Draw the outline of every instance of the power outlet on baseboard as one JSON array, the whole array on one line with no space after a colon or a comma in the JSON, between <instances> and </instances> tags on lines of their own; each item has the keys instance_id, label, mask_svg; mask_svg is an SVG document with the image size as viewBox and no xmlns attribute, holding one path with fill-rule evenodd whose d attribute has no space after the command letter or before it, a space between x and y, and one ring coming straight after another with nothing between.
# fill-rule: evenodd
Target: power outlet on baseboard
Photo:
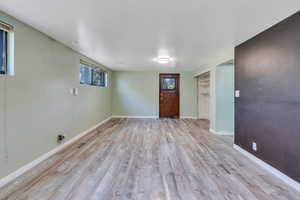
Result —
<instances>
[{"instance_id":1,"label":"power outlet on baseboard","mask_svg":"<svg viewBox=\"0 0 300 200\"><path fill-rule=\"evenodd\" d=\"M63 134L59 134L57 137L57 143L60 144L65 140L66 136L66 135Z\"/></svg>"},{"instance_id":2,"label":"power outlet on baseboard","mask_svg":"<svg viewBox=\"0 0 300 200\"><path fill-rule=\"evenodd\" d=\"M257 150L257 143L256 142L252 142L252 150L256 152Z\"/></svg>"}]
</instances>

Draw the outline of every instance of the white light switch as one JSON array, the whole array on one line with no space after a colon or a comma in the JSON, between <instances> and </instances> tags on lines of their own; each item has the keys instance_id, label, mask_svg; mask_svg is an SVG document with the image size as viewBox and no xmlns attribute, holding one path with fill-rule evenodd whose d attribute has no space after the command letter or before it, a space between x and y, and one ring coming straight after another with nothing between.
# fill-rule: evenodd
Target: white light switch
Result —
<instances>
[{"instance_id":1,"label":"white light switch","mask_svg":"<svg viewBox=\"0 0 300 200\"><path fill-rule=\"evenodd\" d=\"M238 97L236 98L240 97L240 92L241 91L237 90L235 92L235 97Z\"/></svg>"},{"instance_id":2,"label":"white light switch","mask_svg":"<svg viewBox=\"0 0 300 200\"><path fill-rule=\"evenodd\" d=\"M78 88L71 88L70 90L70 94L74 96L78 96L79 93Z\"/></svg>"},{"instance_id":3,"label":"white light switch","mask_svg":"<svg viewBox=\"0 0 300 200\"><path fill-rule=\"evenodd\" d=\"M73 94L75 95L73 96L78 96L79 93L78 88L74 88Z\"/></svg>"},{"instance_id":4,"label":"white light switch","mask_svg":"<svg viewBox=\"0 0 300 200\"><path fill-rule=\"evenodd\" d=\"M254 141L252 144L252 149L255 151L257 151L257 145Z\"/></svg>"}]
</instances>

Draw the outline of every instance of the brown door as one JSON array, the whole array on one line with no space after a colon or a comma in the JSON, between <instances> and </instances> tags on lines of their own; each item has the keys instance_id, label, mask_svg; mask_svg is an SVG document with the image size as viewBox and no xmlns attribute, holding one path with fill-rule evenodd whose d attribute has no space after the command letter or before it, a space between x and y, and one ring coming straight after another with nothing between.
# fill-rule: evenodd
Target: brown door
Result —
<instances>
[{"instance_id":1,"label":"brown door","mask_svg":"<svg viewBox=\"0 0 300 200\"><path fill-rule=\"evenodd\" d=\"M159 112L159 116L162 118L179 118L179 97L180 79L180 75L178 74L160 74L160 87Z\"/></svg>"}]
</instances>

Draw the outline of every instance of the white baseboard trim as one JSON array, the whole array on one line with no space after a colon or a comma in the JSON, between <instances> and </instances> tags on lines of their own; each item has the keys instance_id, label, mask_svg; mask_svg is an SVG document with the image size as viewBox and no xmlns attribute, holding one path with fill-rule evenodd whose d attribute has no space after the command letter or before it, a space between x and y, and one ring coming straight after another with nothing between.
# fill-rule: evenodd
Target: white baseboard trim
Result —
<instances>
[{"instance_id":1,"label":"white baseboard trim","mask_svg":"<svg viewBox=\"0 0 300 200\"><path fill-rule=\"evenodd\" d=\"M135 118L148 119L146 118L152 119L156 119L160 117L158 116L134 116L118 115L113 115L112 118ZM180 119L197 119L197 117L189 116L180 116Z\"/></svg>"},{"instance_id":2,"label":"white baseboard trim","mask_svg":"<svg viewBox=\"0 0 300 200\"><path fill-rule=\"evenodd\" d=\"M233 132L219 131L213 130L215 129L210 128L209 131L213 133L213 134L227 136L225 135L232 136L235 134Z\"/></svg>"},{"instance_id":3,"label":"white baseboard trim","mask_svg":"<svg viewBox=\"0 0 300 200\"><path fill-rule=\"evenodd\" d=\"M156 119L160 117L156 116L132 116L118 115L113 115L112 118L139 118L148 119L146 118Z\"/></svg>"},{"instance_id":4,"label":"white baseboard trim","mask_svg":"<svg viewBox=\"0 0 300 200\"><path fill-rule=\"evenodd\" d=\"M212 133L217 135L217 133L214 129L210 128L209 127L209 131Z\"/></svg>"},{"instance_id":5,"label":"white baseboard trim","mask_svg":"<svg viewBox=\"0 0 300 200\"><path fill-rule=\"evenodd\" d=\"M0 180L0 188L4 187L6 185L14 180L23 174L36 166L42 162L46 160L55 154L61 151L67 147L75 142L82 137L94 130L101 125L105 123L111 119L113 117L108 117L108 118L99 123L85 131L74 137L68 141L56 147L52 150L46 153L29 163L25 165L19 169L13 172L7 176L1 179Z\"/></svg>"},{"instance_id":6,"label":"white baseboard trim","mask_svg":"<svg viewBox=\"0 0 300 200\"><path fill-rule=\"evenodd\" d=\"M248 152L242 148L235 144L233 145L234 149L235 149L245 156L247 157L254 162L267 171L271 173L275 176L277 177L290 186L299 191L300 191L300 183L299 183L281 172L275 168L258 158L252 154Z\"/></svg>"},{"instance_id":7,"label":"white baseboard trim","mask_svg":"<svg viewBox=\"0 0 300 200\"><path fill-rule=\"evenodd\" d=\"M197 119L197 117L191 116L180 116L180 119Z\"/></svg>"}]
</instances>

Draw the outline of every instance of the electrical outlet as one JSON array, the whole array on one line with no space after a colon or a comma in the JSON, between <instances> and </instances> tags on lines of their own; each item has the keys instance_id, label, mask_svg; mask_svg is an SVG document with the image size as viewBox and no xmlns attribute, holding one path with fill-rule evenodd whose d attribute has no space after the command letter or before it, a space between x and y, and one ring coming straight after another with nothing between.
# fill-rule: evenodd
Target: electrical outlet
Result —
<instances>
[{"instance_id":1,"label":"electrical outlet","mask_svg":"<svg viewBox=\"0 0 300 200\"><path fill-rule=\"evenodd\" d=\"M59 134L57 137L57 142L60 143L61 143L65 140L66 136L62 134Z\"/></svg>"},{"instance_id":2,"label":"electrical outlet","mask_svg":"<svg viewBox=\"0 0 300 200\"><path fill-rule=\"evenodd\" d=\"M253 151L257 151L257 146L256 142L252 142L252 149Z\"/></svg>"}]
</instances>

